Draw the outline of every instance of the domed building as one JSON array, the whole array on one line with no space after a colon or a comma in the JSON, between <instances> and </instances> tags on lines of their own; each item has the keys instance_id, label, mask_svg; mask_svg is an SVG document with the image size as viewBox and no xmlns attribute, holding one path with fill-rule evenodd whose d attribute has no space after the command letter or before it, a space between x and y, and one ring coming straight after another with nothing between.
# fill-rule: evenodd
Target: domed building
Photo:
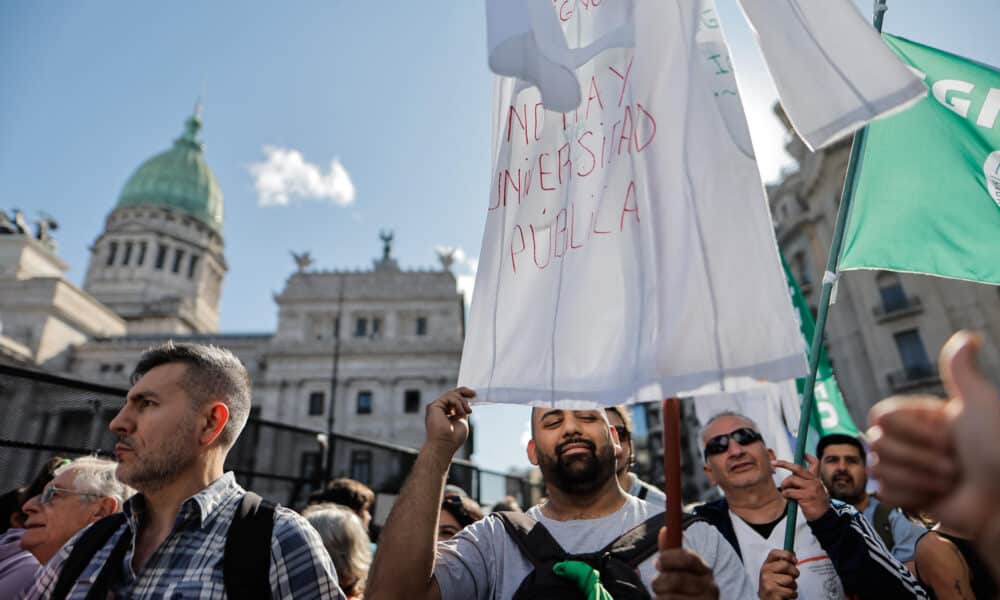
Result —
<instances>
[{"instance_id":1,"label":"domed building","mask_svg":"<svg viewBox=\"0 0 1000 600\"><path fill-rule=\"evenodd\" d=\"M146 333L169 334L213 333L218 330L218 312L222 282L227 267L224 255L223 227L223 194L205 159L203 146L198 136L202 121L197 113L187 119L184 131L170 149L154 156L141 164L126 182L115 206L107 218L104 229L92 247L84 289L126 321L128 334Z\"/></svg>"},{"instance_id":2,"label":"domed building","mask_svg":"<svg viewBox=\"0 0 1000 600\"><path fill-rule=\"evenodd\" d=\"M450 268L451 256L440 255L441 268L414 270L401 268L391 252L392 235L382 234L382 254L368 270L317 270L309 253L294 254L295 268L274 298L278 319L276 331L218 333L220 294L227 263L224 253L222 190L208 165L199 135L202 123L196 111L171 147L141 163L127 180L92 247L82 290L64 277L69 266L57 256L55 242L48 233L56 223L42 220L35 233L20 210L10 220L0 208L0 364L43 372L41 380L0 375L0 405L7 411L0 423L0 438L36 448L107 448L114 443L107 424L121 405L120 390L128 387L130 374L144 350L166 341L213 344L231 349L245 364L253 381L252 425L230 458L232 465L269 476L252 484L258 492L277 494L286 502L301 492L301 484L332 463L334 476L349 476L379 489L397 490L410 453L394 445L419 446L424 438L423 405L456 384L465 328L463 299ZM39 466L40 452L19 460L0 442L0 485L31 479ZM457 470L460 484L472 486L472 470ZM472 437L459 455L467 459L472 453ZM64 376L76 387L60 387ZM337 437L328 445L326 435L332 430ZM270 293L263 283L258 293Z\"/></svg>"}]
</instances>

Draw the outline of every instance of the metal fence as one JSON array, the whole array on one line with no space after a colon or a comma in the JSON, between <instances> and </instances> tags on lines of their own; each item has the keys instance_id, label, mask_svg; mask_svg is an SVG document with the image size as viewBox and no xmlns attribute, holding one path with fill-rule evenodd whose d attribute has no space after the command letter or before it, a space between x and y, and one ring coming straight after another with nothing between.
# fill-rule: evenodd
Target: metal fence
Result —
<instances>
[{"instance_id":1,"label":"metal fence","mask_svg":"<svg viewBox=\"0 0 1000 600\"><path fill-rule=\"evenodd\" d=\"M56 454L71 457L89 454L110 456L116 439L107 426L122 405L127 390L0 364L0 493L31 481L46 460ZM240 484L278 502L296 508L304 505L310 493L323 485L326 444L333 443L333 476L354 478L369 486L382 498L397 495L410 470L418 452L414 449L344 434L334 434L330 439L324 432L261 419L252 415L247 425L227 459L226 469L234 471ZM522 478L480 468L468 461L455 459L449 473L449 482L460 486L483 505L490 504L507 495L515 496L522 505L533 504L541 494L541 486Z\"/></svg>"}]
</instances>

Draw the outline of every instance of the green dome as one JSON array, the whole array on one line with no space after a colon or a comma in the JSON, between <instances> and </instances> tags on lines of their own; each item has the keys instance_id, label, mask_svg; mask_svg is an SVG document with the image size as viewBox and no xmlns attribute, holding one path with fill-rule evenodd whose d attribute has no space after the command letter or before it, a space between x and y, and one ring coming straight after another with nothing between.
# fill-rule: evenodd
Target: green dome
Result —
<instances>
[{"instance_id":1,"label":"green dome","mask_svg":"<svg viewBox=\"0 0 1000 600\"><path fill-rule=\"evenodd\" d=\"M172 148L149 159L134 172L125 185L117 202L116 209L135 206L155 206L173 209L197 219L221 234L223 218L223 197L222 192L213 174L204 159L202 143L196 138L202 123L196 113L186 120L184 134L174 142Z\"/></svg>"}]
</instances>

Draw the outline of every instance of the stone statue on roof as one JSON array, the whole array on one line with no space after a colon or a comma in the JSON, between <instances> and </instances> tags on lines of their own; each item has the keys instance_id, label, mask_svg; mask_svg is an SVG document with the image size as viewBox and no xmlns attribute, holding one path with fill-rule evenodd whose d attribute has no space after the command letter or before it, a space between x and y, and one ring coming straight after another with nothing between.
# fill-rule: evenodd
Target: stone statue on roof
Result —
<instances>
[{"instance_id":1,"label":"stone statue on roof","mask_svg":"<svg viewBox=\"0 0 1000 600\"><path fill-rule=\"evenodd\" d=\"M297 273L304 273L314 262L309 251L298 253L292 251L290 252L297 267Z\"/></svg>"}]
</instances>

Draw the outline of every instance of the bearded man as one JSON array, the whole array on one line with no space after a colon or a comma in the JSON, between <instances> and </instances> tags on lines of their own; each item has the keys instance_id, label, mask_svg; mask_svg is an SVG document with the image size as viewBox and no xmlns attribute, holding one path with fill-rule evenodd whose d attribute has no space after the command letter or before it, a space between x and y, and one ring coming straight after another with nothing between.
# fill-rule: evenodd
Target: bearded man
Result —
<instances>
[{"instance_id":1,"label":"bearded man","mask_svg":"<svg viewBox=\"0 0 1000 600\"><path fill-rule=\"evenodd\" d=\"M562 410L555 408L533 408L531 416L531 439L526 446L529 460L541 469L549 499L518 516L513 513L493 513L465 528L448 541L435 544L438 513L450 463L455 451L465 443L468 433L469 400L476 395L472 389L460 388L447 393L426 408L427 438L384 528L369 580L368 595L380 598L464 599L521 598L590 598L595 584L605 587L613 598L748 598L753 589L734 551L710 525L701 521L688 524L684 532L684 548L666 550L662 519L654 526L663 509L623 492L616 474L616 462L621 459L622 449L615 429L611 427L604 410ZM575 581L582 561L574 557L607 558L602 549L615 548L623 533L643 530L642 540L653 540L648 547L636 541L630 548L631 562L616 574L582 565L589 589L568 589L557 578ZM541 560L542 548L551 549L560 562ZM620 579L631 579L632 583L623 586Z\"/></svg>"},{"instance_id":2,"label":"bearded man","mask_svg":"<svg viewBox=\"0 0 1000 600\"><path fill-rule=\"evenodd\" d=\"M140 492L124 503L124 517L117 521L100 520L74 537L49 562L25 598L174 598L222 599L227 597L256 598L343 598L329 554L315 530L299 514L280 506L269 509L259 503L254 513L274 515L268 528L254 528L255 534L242 539L241 554L259 568L242 580L255 584L255 576L263 577L265 583L237 595L238 584L226 559L230 527L238 518L246 523L245 490L237 484L232 472L224 473L224 462L249 417L252 385L246 369L230 351L218 347L168 343L143 353L132 375L132 384L123 406L109 427L120 438L115 448L117 479ZM92 551L89 556L72 553L82 536L93 536L96 531L108 532L103 545L81 542L79 546Z\"/></svg>"}]
</instances>

